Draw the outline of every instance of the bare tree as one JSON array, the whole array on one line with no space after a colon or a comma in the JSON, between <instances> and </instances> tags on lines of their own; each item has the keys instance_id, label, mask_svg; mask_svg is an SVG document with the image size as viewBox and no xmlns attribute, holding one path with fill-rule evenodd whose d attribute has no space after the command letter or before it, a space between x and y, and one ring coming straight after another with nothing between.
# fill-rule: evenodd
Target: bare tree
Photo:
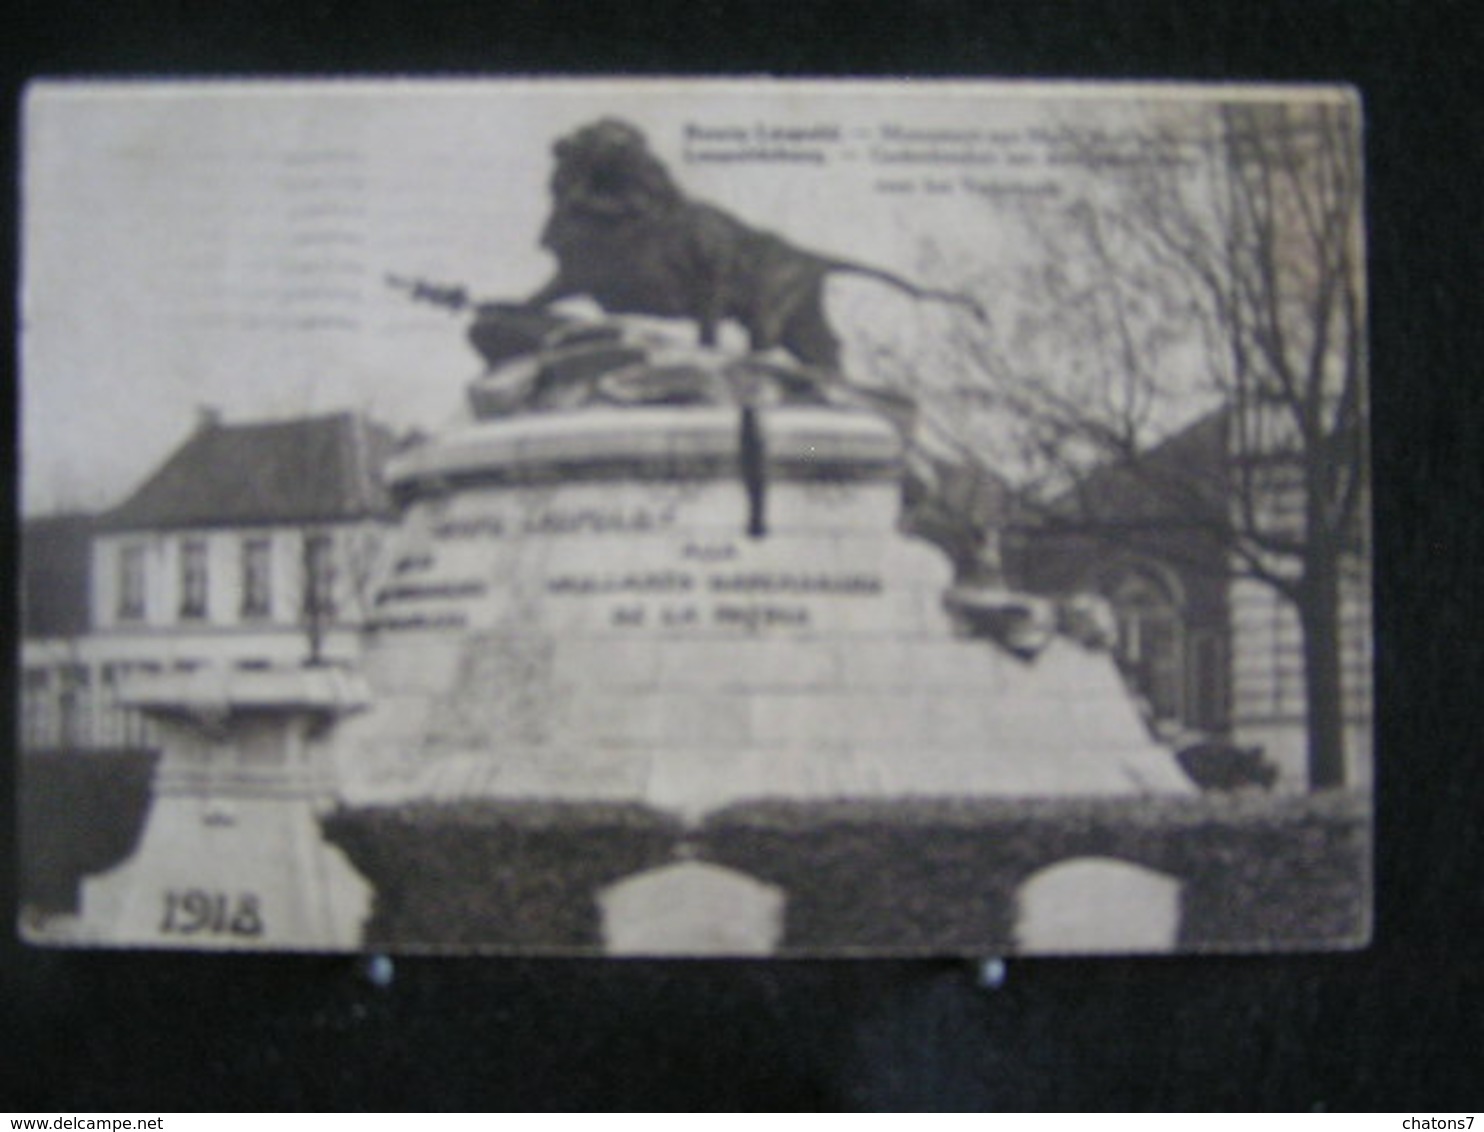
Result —
<instances>
[{"instance_id":1,"label":"bare tree","mask_svg":"<svg viewBox=\"0 0 1484 1132\"><path fill-rule=\"evenodd\" d=\"M384 538L382 530L372 525L355 523L337 526L310 526L300 532L300 567L301 607L299 613L308 647L307 666L317 667L330 662L326 655L327 637L338 628L362 627L372 614L384 564Z\"/></svg>"},{"instance_id":2,"label":"bare tree","mask_svg":"<svg viewBox=\"0 0 1484 1132\"><path fill-rule=\"evenodd\" d=\"M1062 128L1049 143L1059 162L1086 170L1085 189L1025 215L1039 253L1001 288L996 335L956 340L961 362L992 379L982 407L1013 420L1028 491L1048 525L1116 546L1159 547L1170 556L1204 540L1221 552L1197 556L1269 587L1294 607L1302 631L1310 782L1315 788L1343 785L1345 774L1341 648L1341 575L1365 539L1367 363L1364 318L1361 167L1357 107L1346 97L1317 97L1300 101L1239 101L1169 112L1125 133ZM1217 414L1225 432L1224 453L1202 468L1161 458L1161 442L1197 415ZM1119 483L1122 505L1110 508L1109 483Z\"/></svg>"}]
</instances>

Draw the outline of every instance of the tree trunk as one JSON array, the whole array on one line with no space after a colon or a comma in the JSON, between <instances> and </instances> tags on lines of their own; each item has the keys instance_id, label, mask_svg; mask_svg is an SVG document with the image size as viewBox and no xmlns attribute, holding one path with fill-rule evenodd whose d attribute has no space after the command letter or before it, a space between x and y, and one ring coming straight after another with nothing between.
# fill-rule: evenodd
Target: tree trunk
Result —
<instances>
[{"instance_id":1,"label":"tree trunk","mask_svg":"<svg viewBox=\"0 0 1484 1132\"><path fill-rule=\"evenodd\" d=\"M1309 779L1311 790L1345 786L1346 772L1341 629L1341 575L1339 555L1324 550L1311 550L1303 584L1299 613L1303 639Z\"/></svg>"}]
</instances>

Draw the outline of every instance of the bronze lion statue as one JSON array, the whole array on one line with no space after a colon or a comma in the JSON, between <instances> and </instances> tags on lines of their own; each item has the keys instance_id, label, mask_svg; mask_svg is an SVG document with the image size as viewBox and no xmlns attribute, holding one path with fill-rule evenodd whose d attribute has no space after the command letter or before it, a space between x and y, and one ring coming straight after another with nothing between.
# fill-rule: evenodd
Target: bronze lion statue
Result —
<instances>
[{"instance_id":1,"label":"bronze lion statue","mask_svg":"<svg viewBox=\"0 0 1484 1132\"><path fill-rule=\"evenodd\" d=\"M695 320L702 345L715 345L719 325L729 318L742 325L755 352L781 346L804 364L837 372L840 346L824 310L824 282L830 273L849 272L877 279L918 298L958 303L984 318L976 303L966 295L923 288L886 270L808 252L769 232L751 227L722 209L688 198L649 149L644 134L626 122L604 118L554 143L553 208L540 241L557 259L557 274L526 303L540 309L564 298L587 295L607 311Z\"/></svg>"}]
</instances>

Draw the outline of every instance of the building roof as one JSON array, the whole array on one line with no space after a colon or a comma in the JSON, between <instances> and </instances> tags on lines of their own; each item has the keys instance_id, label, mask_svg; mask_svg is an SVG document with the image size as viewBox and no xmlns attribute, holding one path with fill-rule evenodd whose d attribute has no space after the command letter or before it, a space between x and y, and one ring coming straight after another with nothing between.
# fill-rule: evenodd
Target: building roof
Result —
<instances>
[{"instance_id":1,"label":"building roof","mask_svg":"<svg viewBox=\"0 0 1484 1132\"><path fill-rule=\"evenodd\" d=\"M1120 570L1132 560L1153 560L1177 571L1184 583L1188 613L1193 623L1216 624L1225 618L1226 585L1231 556L1222 532L1231 506L1227 439L1230 414L1220 408L1191 422L1134 460L1108 463L1089 472L1081 481L1041 507L1028 507L1024 524L1018 530L1017 564L1021 582L1037 592L1062 592L1090 587L1090 577Z\"/></svg>"},{"instance_id":2,"label":"building roof","mask_svg":"<svg viewBox=\"0 0 1484 1132\"><path fill-rule=\"evenodd\" d=\"M1070 521L1116 520L1198 524L1223 521L1230 503L1227 475L1229 410L1224 407L1204 414L1132 460L1112 461L1092 470L1079 483L1051 501L1047 514Z\"/></svg>"},{"instance_id":3,"label":"building roof","mask_svg":"<svg viewBox=\"0 0 1484 1132\"><path fill-rule=\"evenodd\" d=\"M172 456L123 503L102 517L101 528L108 530L164 529L188 527L315 523L390 515L392 507L380 479L381 468L396 446L391 431L348 412L325 416L228 425L208 416Z\"/></svg>"},{"instance_id":4,"label":"building roof","mask_svg":"<svg viewBox=\"0 0 1484 1132\"><path fill-rule=\"evenodd\" d=\"M22 623L24 635L29 638L51 638L77 636L89 631L90 569L91 562L90 543L95 523L94 516L79 513L24 519L21 533L22 589Z\"/></svg>"}]
</instances>

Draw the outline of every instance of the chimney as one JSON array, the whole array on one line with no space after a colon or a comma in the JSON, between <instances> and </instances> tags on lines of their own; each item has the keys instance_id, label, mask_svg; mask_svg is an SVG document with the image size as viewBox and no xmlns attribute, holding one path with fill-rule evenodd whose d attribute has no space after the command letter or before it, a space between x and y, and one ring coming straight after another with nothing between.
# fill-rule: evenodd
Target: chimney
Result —
<instances>
[{"instance_id":1,"label":"chimney","mask_svg":"<svg viewBox=\"0 0 1484 1132\"><path fill-rule=\"evenodd\" d=\"M197 405L197 432L205 432L219 427L222 422L222 414L220 409L214 405L203 403Z\"/></svg>"}]
</instances>

